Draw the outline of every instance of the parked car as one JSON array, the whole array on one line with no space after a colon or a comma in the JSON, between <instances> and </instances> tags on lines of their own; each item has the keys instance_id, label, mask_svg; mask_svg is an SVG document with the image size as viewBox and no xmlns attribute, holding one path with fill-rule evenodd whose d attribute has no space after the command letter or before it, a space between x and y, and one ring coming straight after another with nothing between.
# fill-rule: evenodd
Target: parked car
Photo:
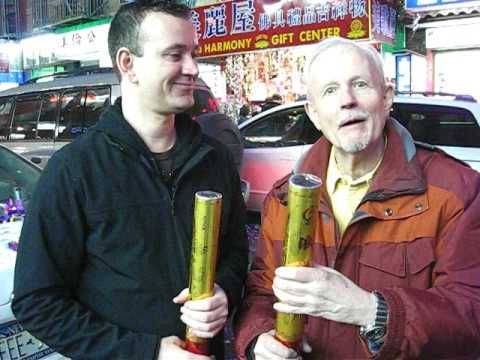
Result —
<instances>
[{"instance_id":1,"label":"parked car","mask_svg":"<svg viewBox=\"0 0 480 360\"><path fill-rule=\"evenodd\" d=\"M16 251L23 221L23 208L28 207L28 203L41 171L39 167L1 145L0 147L0 278L0 359L18 360L29 359L40 359L57 360L65 358L54 351L25 331L15 319L11 309L11 303L13 291L13 280Z\"/></svg>"},{"instance_id":2,"label":"parked car","mask_svg":"<svg viewBox=\"0 0 480 360\"><path fill-rule=\"evenodd\" d=\"M0 142L17 153L21 154L43 167L54 152L87 130L91 126L95 124L103 110L120 96L120 87L118 79L110 67L71 73L61 73L50 76L33 79L21 86L0 92ZM194 92L195 105L188 112L195 118L203 113L218 112L217 103L210 89L202 80L198 78Z\"/></svg>"},{"instance_id":3,"label":"parked car","mask_svg":"<svg viewBox=\"0 0 480 360\"><path fill-rule=\"evenodd\" d=\"M322 134L313 125L304 110L304 101L298 101L293 103L279 106L258 114L239 126L244 142L244 156L240 176L250 184L250 193L247 209L251 211L260 211L265 197L275 181L292 171L296 162ZM467 97L426 96L419 94L403 94L395 96L391 115L403 124L411 133L415 140L437 146L451 155L466 162L473 168L480 172L480 105L474 99Z\"/></svg>"}]
</instances>

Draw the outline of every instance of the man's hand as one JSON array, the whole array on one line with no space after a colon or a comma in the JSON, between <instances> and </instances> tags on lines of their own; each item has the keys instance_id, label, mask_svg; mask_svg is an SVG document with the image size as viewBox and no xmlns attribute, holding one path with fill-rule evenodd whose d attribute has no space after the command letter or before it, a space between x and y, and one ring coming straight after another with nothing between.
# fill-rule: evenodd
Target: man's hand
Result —
<instances>
[{"instance_id":1,"label":"man's hand","mask_svg":"<svg viewBox=\"0 0 480 360\"><path fill-rule=\"evenodd\" d=\"M213 357L206 356L194 354L185 350L184 347L184 342L176 336L169 336L161 339L159 355L157 360L173 360L171 359L180 360L211 360Z\"/></svg>"},{"instance_id":2,"label":"man's hand","mask_svg":"<svg viewBox=\"0 0 480 360\"><path fill-rule=\"evenodd\" d=\"M188 300L188 288L184 290L172 300L179 304L184 304L181 308L182 315L180 317L183 322L191 328L193 335L204 338L213 338L224 326L228 316L228 300L226 295L222 288L215 283L214 296L201 300Z\"/></svg>"},{"instance_id":3,"label":"man's hand","mask_svg":"<svg viewBox=\"0 0 480 360\"><path fill-rule=\"evenodd\" d=\"M256 344L254 348L255 360L301 360L302 358L296 351L284 345L280 342L274 338L275 330L270 331L259 336ZM311 352L311 347L304 340L302 346L304 352Z\"/></svg>"},{"instance_id":4,"label":"man's hand","mask_svg":"<svg viewBox=\"0 0 480 360\"><path fill-rule=\"evenodd\" d=\"M281 301L274 304L274 309L281 312L317 316L334 321L362 326L367 325L374 322L376 311L376 304L375 295L359 287L342 274L328 267L321 266L316 268L296 267L280 267L276 269L273 285L273 290L277 298Z\"/></svg>"}]
</instances>

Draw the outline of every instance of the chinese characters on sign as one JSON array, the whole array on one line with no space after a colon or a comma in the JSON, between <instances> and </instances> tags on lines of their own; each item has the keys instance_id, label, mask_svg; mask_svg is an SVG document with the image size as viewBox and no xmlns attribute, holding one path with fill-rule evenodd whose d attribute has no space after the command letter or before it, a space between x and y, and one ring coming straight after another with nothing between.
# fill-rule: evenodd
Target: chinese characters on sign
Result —
<instances>
[{"instance_id":1,"label":"chinese characters on sign","mask_svg":"<svg viewBox=\"0 0 480 360\"><path fill-rule=\"evenodd\" d=\"M90 30L76 31L64 34L61 38L61 43L60 47L62 48L74 46L86 46L95 42L96 35L93 29L88 29Z\"/></svg>"},{"instance_id":2,"label":"chinese characters on sign","mask_svg":"<svg viewBox=\"0 0 480 360\"><path fill-rule=\"evenodd\" d=\"M393 6L388 4L386 0L342 0L310 1L296 0L292 1L278 0L268 1L269 4L252 0L240 0L200 7L192 9L192 20L195 26L199 40L199 57L205 57L257 50L310 44L321 40L327 37L338 36L353 39L371 39L386 42L392 42L395 36L396 12Z\"/></svg>"}]
</instances>

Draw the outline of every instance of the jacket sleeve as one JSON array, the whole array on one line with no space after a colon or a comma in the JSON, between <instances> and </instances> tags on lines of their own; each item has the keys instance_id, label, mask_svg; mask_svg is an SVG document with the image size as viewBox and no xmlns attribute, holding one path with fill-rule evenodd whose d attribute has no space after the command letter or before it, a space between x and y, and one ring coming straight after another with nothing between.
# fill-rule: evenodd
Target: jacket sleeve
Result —
<instances>
[{"instance_id":1,"label":"jacket sleeve","mask_svg":"<svg viewBox=\"0 0 480 360\"><path fill-rule=\"evenodd\" d=\"M275 246L281 246L282 241L274 241L272 234L273 229L277 228L286 224L285 220L286 214L279 214L284 207L278 204L278 200L274 199L272 195L269 195L266 200L262 214L262 227L256 250L256 254L252 266L247 278L245 296L234 323L235 345L237 354L242 360L246 359L247 352L249 345L261 334L275 328L275 312L273 308L276 299L273 293L272 287L275 269L281 265L281 249L276 249Z\"/></svg>"},{"instance_id":2,"label":"jacket sleeve","mask_svg":"<svg viewBox=\"0 0 480 360\"><path fill-rule=\"evenodd\" d=\"M226 293L229 303L229 313L239 304L246 276L248 264L248 243L245 230L246 216L245 202L241 192L240 179L238 173L234 167L233 156L227 151L229 173L227 180L232 184L231 199L231 203L229 208L229 212L226 216L227 225L225 234L220 241L219 263L216 278L216 282Z\"/></svg>"},{"instance_id":3,"label":"jacket sleeve","mask_svg":"<svg viewBox=\"0 0 480 360\"><path fill-rule=\"evenodd\" d=\"M87 260L85 256L86 238L85 232L86 224L82 214L80 185L81 180L70 177L68 169L56 153L50 160L41 177L29 206L27 214L22 230L15 269L13 311L16 317L23 327L40 340L57 351L71 358L94 359L154 359L159 342L158 336L144 333L136 333L108 322L75 300L75 290L82 275L82 268Z\"/></svg>"},{"instance_id":4,"label":"jacket sleeve","mask_svg":"<svg viewBox=\"0 0 480 360\"><path fill-rule=\"evenodd\" d=\"M397 358L408 359L438 358L459 359L472 359L480 356L480 193L480 175L470 170L471 176L465 177L461 183L463 194L450 198L442 212L445 214L444 228L440 230L440 235L437 240L437 259L433 268L432 287L426 290L411 288L401 288L397 287L380 289L389 307L389 316L386 340L376 358L383 359ZM454 206L454 202L460 202L461 206Z\"/></svg>"}]
</instances>

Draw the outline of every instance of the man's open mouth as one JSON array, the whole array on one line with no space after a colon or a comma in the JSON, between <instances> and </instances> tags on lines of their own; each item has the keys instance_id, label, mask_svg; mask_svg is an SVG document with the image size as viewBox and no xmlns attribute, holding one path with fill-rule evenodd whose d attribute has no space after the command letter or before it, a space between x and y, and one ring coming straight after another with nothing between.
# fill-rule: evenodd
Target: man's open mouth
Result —
<instances>
[{"instance_id":1,"label":"man's open mouth","mask_svg":"<svg viewBox=\"0 0 480 360\"><path fill-rule=\"evenodd\" d=\"M341 123L340 127L344 127L348 126L353 125L364 122L367 119L361 118L352 118L354 119L350 119Z\"/></svg>"}]
</instances>

